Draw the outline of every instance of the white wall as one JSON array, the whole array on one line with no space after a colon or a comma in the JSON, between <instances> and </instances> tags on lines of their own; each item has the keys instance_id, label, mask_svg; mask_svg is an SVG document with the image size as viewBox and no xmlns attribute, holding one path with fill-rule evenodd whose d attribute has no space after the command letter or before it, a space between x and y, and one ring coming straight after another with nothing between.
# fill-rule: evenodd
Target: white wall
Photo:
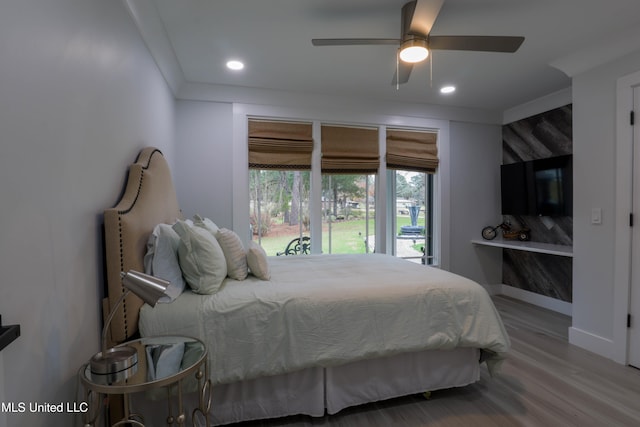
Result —
<instances>
[{"instance_id":1,"label":"white wall","mask_svg":"<svg viewBox=\"0 0 640 427\"><path fill-rule=\"evenodd\" d=\"M177 101L176 114L176 167L173 173L180 206L185 217L190 218L196 213L214 220L219 227L233 228L233 193L232 189L233 159L233 105L228 103L189 101Z\"/></svg>"},{"instance_id":2,"label":"white wall","mask_svg":"<svg viewBox=\"0 0 640 427\"><path fill-rule=\"evenodd\" d=\"M145 144L158 146L171 159L173 155L174 100L121 1L100 0L3 0L0 15L0 127L1 131L0 180L0 268L3 277L0 286L0 313L6 324L20 324L22 335L2 352L3 376L4 399L11 402L59 403L74 400L77 370L98 348L102 286L102 241L100 237L101 212L115 203L123 185L127 166ZM8 426L36 426L73 425L71 414L7 414Z\"/></svg>"},{"instance_id":3,"label":"white wall","mask_svg":"<svg viewBox=\"0 0 640 427\"><path fill-rule=\"evenodd\" d=\"M451 271L473 279L485 285L497 285L501 283L502 275L502 251L494 248L473 246L469 241L473 238L478 238L483 227L497 224L501 221L500 210L500 165L502 161L502 141L501 126L452 122L450 127L451 223Z\"/></svg>"},{"instance_id":4,"label":"white wall","mask_svg":"<svg viewBox=\"0 0 640 427\"><path fill-rule=\"evenodd\" d=\"M622 317L624 323L625 313L614 312L615 243L616 215L625 218L625 213L615 213L616 175L616 82L621 77L640 70L640 51L618 60L582 73L573 77L574 179L574 222L573 301L573 323L569 337L571 342L608 357L623 361L626 355L615 352L614 329L624 328L624 324L614 324L614 319ZM602 207L602 225L592 225L589 220L592 207Z\"/></svg>"},{"instance_id":5,"label":"white wall","mask_svg":"<svg viewBox=\"0 0 640 427\"><path fill-rule=\"evenodd\" d=\"M499 222L499 165L501 161L501 128L499 124L452 122L430 118L416 109L411 117L395 114L396 110L381 104L361 103L360 107L353 99L349 107L326 107L323 100L315 105L308 97L300 95L298 101L291 99L292 106L285 106L281 99L274 100L274 105L266 105L180 100L177 104L177 126L178 166L174 174L182 208L187 218L197 212L207 215L220 225L239 230L248 229L248 188L246 148L246 116L258 116L331 122L437 128L441 129L442 144L439 153L441 160L439 183L441 187L441 262L444 267L485 284L498 284L501 279L501 256L499 251L473 248L469 240L478 236L483 226Z\"/></svg>"}]
</instances>

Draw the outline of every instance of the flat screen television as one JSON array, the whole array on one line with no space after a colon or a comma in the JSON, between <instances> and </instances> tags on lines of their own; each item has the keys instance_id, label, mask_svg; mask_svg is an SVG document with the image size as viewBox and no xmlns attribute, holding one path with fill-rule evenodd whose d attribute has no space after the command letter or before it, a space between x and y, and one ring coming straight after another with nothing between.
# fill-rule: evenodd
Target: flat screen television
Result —
<instances>
[{"instance_id":1,"label":"flat screen television","mask_svg":"<svg viewBox=\"0 0 640 427\"><path fill-rule=\"evenodd\" d=\"M501 191L502 215L568 216L572 216L572 155L567 155L503 165L501 167Z\"/></svg>"}]
</instances>

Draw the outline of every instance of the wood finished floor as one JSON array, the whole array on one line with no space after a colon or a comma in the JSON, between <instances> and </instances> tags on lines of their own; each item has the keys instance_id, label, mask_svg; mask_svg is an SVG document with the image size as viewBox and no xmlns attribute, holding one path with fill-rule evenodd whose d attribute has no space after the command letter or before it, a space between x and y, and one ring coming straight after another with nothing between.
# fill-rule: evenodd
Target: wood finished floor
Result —
<instances>
[{"instance_id":1,"label":"wood finished floor","mask_svg":"<svg viewBox=\"0 0 640 427\"><path fill-rule=\"evenodd\" d=\"M494 300L511 338L512 348L499 376L491 378L483 365L480 382L466 387L433 392L430 400L415 395L346 409L335 415L318 418L300 416L271 420L235 424L234 427L319 426L343 427L364 426L416 426L450 427L571 426L589 427L640 426L640 370L619 364L568 344L567 335L571 322L569 317L505 297L497 296Z\"/></svg>"}]
</instances>

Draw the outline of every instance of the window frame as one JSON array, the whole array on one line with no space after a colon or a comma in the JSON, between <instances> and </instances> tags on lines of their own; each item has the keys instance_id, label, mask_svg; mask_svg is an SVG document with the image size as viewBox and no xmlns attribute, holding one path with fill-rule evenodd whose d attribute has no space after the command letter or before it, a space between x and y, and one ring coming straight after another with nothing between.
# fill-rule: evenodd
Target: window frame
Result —
<instances>
[{"instance_id":1,"label":"window frame","mask_svg":"<svg viewBox=\"0 0 640 427\"><path fill-rule=\"evenodd\" d=\"M247 141L247 125L249 117L263 117L276 120L307 120L313 122L314 149L312 156L312 173L310 209L312 217L321 215L321 186L314 183L321 183L320 161L322 157L319 150L320 128L321 123L343 124L357 126L378 126L381 135L385 133L386 127L433 130L438 133L438 147L439 167L434 179L434 249L436 256L435 264L441 268L448 269L450 264L450 244L451 231L450 222L451 204L450 189L451 181L450 174L441 172L449 170L450 160L449 156L450 120L390 114L384 113L385 108L380 108L377 113L365 108L361 110L341 107L331 109L312 107L306 104L296 107L234 103L232 116L233 122L233 175L232 180L233 196L231 211L237 213L232 215L233 230L249 230L249 195ZM376 238L376 252L392 254L393 239L388 235L392 232L389 215L377 205ZM376 190L376 204L385 204L389 197L389 184L387 179L379 179L387 175L386 165L382 162L379 169ZM321 222L313 220L310 227L312 239L312 253L321 253L321 241L312 237L321 235ZM380 140L380 155L385 156L385 142ZM239 234L245 244L250 240L247 232Z\"/></svg>"}]
</instances>

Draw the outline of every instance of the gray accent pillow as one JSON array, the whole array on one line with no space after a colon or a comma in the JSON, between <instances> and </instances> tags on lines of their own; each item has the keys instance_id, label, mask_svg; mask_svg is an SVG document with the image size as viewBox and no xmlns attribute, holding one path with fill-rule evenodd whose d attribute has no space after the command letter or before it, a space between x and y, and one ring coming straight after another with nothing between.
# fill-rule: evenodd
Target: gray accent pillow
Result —
<instances>
[{"instance_id":1,"label":"gray accent pillow","mask_svg":"<svg viewBox=\"0 0 640 427\"><path fill-rule=\"evenodd\" d=\"M178 234L173 230L171 225L165 224L157 224L149 237L147 244L147 251L143 260L146 273L156 277L161 278L170 282L170 284L165 292L166 296L161 297L158 301L160 303L169 303L176 299L184 290L186 285L183 277L178 258L178 249L180 238Z\"/></svg>"}]
</instances>

